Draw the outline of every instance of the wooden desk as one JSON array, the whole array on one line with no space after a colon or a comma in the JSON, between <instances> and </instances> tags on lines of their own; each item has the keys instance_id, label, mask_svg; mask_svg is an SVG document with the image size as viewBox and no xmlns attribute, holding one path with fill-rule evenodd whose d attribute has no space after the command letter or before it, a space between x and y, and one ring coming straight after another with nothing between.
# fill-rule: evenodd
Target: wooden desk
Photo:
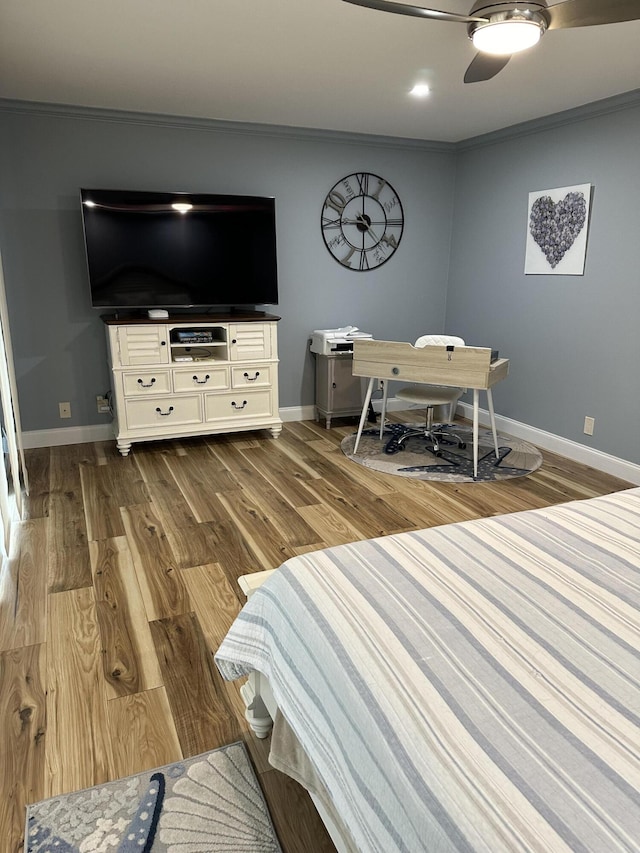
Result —
<instances>
[{"instance_id":1,"label":"wooden desk","mask_svg":"<svg viewBox=\"0 0 640 853\"><path fill-rule=\"evenodd\" d=\"M491 363L491 348L430 346L418 348L409 343L371 340L354 340L353 375L370 377L361 415L354 451L357 450L368 411L375 380L379 379L473 389L473 455L474 477L477 477L479 392L483 389L486 393L496 456L499 456L491 387L508 375L509 365L508 359L501 358ZM386 409L388 381L385 380L381 432L383 428Z\"/></svg>"}]
</instances>

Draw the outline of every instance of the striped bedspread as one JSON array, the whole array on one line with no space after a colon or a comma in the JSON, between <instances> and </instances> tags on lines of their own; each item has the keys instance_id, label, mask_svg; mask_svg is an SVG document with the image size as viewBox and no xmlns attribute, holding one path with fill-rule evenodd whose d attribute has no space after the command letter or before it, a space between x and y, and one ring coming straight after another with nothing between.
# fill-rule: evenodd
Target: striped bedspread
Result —
<instances>
[{"instance_id":1,"label":"striped bedspread","mask_svg":"<svg viewBox=\"0 0 640 853\"><path fill-rule=\"evenodd\" d=\"M344 545L290 559L249 599L215 657L223 676L232 680L255 669L268 677L282 713L311 760L333 804L361 852L538 851L542 853L640 851L640 488L600 498Z\"/></svg>"}]
</instances>

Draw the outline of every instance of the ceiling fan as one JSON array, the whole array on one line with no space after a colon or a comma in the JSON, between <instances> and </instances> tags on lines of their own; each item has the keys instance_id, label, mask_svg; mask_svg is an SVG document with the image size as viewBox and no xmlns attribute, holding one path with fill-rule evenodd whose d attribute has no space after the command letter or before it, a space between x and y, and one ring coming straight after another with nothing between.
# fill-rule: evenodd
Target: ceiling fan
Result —
<instances>
[{"instance_id":1,"label":"ceiling fan","mask_svg":"<svg viewBox=\"0 0 640 853\"><path fill-rule=\"evenodd\" d=\"M640 0L567 0L549 4L544 0L535 0L531 2L492 2L488 0L476 0L468 15L451 13L388 0L344 0L352 4L392 13L437 20L466 23L469 37L479 52L469 66L464 77L464 83L484 81L492 78L506 66L512 54L533 46L547 30L599 25L640 19Z\"/></svg>"}]
</instances>

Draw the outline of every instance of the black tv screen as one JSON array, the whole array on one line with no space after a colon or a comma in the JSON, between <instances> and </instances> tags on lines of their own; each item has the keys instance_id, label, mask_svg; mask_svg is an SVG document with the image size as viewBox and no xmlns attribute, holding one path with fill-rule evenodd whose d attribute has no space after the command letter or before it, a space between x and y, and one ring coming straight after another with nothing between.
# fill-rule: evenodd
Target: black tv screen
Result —
<instances>
[{"instance_id":1,"label":"black tv screen","mask_svg":"<svg viewBox=\"0 0 640 853\"><path fill-rule=\"evenodd\" d=\"M97 307L169 308L173 307L248 306L278 303L275 214L275 201L270 197L81 189L81 205L92 306Z\"/></svg>"}]
</instances>

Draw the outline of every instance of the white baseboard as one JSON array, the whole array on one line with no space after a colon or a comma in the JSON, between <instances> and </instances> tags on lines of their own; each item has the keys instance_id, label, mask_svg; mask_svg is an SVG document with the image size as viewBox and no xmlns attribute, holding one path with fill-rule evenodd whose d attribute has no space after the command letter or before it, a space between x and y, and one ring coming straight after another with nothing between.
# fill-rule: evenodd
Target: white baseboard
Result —
<instances>
[{"instance_id":1,"label":"white baseboard","mask_svg":"<svg viewBox=\"0 0 640 853\"><path fill-rule=\"evenodd\" d=\"M628 461L528 425L496 414L496 426L498 431L528 441L540 449L549 451L625 480L636 485L640 485L640 465ZM459 402L457 407L464 417L473 420L473 408L471 404ZM479 423L486 428L490 426L489 410L479 409Z\"/></svg>"},{"instance_id":2,"label":"white baseboard","mask_svg":"<svg viewBox=\"0 0 640 853\"><path fill-rule=\"evenodd\" d=\"M636 464L503 416L496 415L496 423L498 430L506 434L528 441L536 446L620 478L636 485L640 485L640 465ZM113 440L113 426L109 423L104 424L31 431L24 432L22 438L25 449ZM284 422L311 420L315 419L315 405L280 408L280 416ZM388 411L396 411L408 408L405 402L390 398L387 405ZM472 404L458 403L458 409L463 416L471 420L473 416ZM479 409L479 423L486 428L490 425L489 412L484 409ZM380 412L380 400L373 400L374 409Z\"/></svg>"},{"instance_id":3,"label":"white baseboard","mask_svg":"<svg viewBox=\"0 0 640 853\"><path fill-rule=\"evenodd\" d=\"M114 433L112 423L30 431L23 432L23 445L25 449L74 444L89 443L95 441L106 441L114 439ZM315 406L288 407L280 410L280 417L286 422L308 420L313 420L315 416Z\"/></svg>"},{"instance_id":4,"label":"white baseboard","mask_svg":"<svg viewBox=\"0 0 640 853\"><path fill-rule=\"evenodd\" d=\"M114 439L114 433L112 423L91 425L41 430L27 431L22 433L23 445L25 449L75 444L89 443L95 441L106 441Z\"/></svg>"},{"instance_id":5,"label":"white baseboard","mask_svg":"<svg viewBox=\"0 0 640 853\"><path fill-rule=\"evenodd\" d=\"M288 422L308 420L314 420L316 416L316 407L313 405L282 408L278 411L283 422ZM387 408L388 411L394 411L406 409L407 405L406 401L397 400L394 398L388 399ZM378 414L381 410L382 401L377 399L372 401L374 409Z\"/></svg>"},{"instance_id":6,"label":"white baseboard","mask_svg":"<svg viewBox=\"0 0 640 853\"><path fill-rule=\"evenodd\" d=\"M309 405L305 406L279 408L279 414L283 422L290 422L308 420L314 420L316 412L316 407L313 405Z\"/></svg>"}]
</instances>

